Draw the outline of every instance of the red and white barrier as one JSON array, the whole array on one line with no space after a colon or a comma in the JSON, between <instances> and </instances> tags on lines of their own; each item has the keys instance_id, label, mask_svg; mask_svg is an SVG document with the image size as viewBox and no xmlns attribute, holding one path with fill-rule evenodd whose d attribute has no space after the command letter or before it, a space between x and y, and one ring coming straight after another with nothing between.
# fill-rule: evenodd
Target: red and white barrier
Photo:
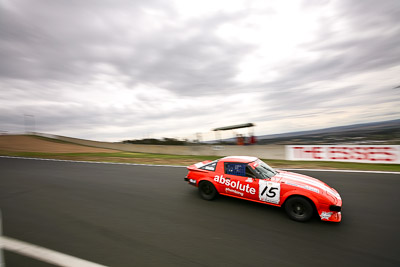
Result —
<instances>
[{"instance_id":1,"label":"red and white barrier","mask_svg":"<svg viewBox=\"0 0 400 267\"><path fill-rule=\"evenodd\" d=\"M290 145L286 146L286 159L289 160L316 161L333 161L348 162L371 163L381 163L400 164L400 146L384 145Z\"/></svg>"}]
</instances>

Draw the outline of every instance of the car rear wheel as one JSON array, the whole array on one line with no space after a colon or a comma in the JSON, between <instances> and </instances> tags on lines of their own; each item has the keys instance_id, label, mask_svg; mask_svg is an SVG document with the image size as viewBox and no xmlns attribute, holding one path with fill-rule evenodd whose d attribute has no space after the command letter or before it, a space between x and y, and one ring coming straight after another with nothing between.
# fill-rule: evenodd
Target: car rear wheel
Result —
<instances>
[{"instance_id":1,"label":"car rear wheel","mask_svg":"<svg viewBox=\"0 0 400 267\"><path fill-rule=\"evenodd\" d=\"M289 218L296 221L304 222L310 220L313 214L313 207L311 203L306 199L302 197L300 197L294 196L296 197L292 197L286 201L285 206L285 210Z\"/></svg>"},{"instance_id":2,"label":"car rear wheel","mask_svg":"<svg viewBox=\"0 0 400 267\"><path fill-rule=\"evenodd\" d=\"M213 184L209 182L205 181L203 182L201 182L199 186L199 192L201 197L206 200L210 200L214 199L217 195L217 191Z\"/></svg>"}]
</instances>

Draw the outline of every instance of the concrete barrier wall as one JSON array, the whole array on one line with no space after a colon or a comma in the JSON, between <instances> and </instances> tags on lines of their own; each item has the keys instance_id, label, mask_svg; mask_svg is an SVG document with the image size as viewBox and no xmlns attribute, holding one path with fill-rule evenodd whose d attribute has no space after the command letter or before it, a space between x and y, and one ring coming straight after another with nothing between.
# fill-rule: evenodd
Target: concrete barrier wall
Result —
<instances>
[{"instance_id":1,"label":"concrete barrier wall","mask_svg":"<svg viewBox=\"0 0 400 267\"><path fill-rule=\"evenodd\" d=\"M227 146L202 145L180 146L146 145L103 142L86 140L68 137L45 134L36 134L48 138L52 138L68 142L95 147L112 149L130 152L155 153L178 155L196 155L230 156L234 155L241 156L253 156L265 159L278 159L285 160L285 147L282 145L262 145L240 146L231 145Z\"/></svg>"},{"instance_id":2,"label":"concrete barrier wall","mask_svg":"<svg viewBox=\"0 0 400 267\"><path fill-rule=\"evenodd\" d=\"M204 145L179 146L159 145L148 145L130 144L103 142L93 141L67 137L54 135L36 133L36 135L60 140L87 146L112 149L122 151L160 154L183 155L224 156L253 156L264 159L289 160L299 160L308 161L312 160L327 161L357 162L368 163L390 163L399 164L400 146L356 145L338 145L298 146L272 145L260 145L240 146L232 145L226 146ZM307 150L303 151L305 157L299 158L294 158L291 151L291 147L300 148L307 147ZM330 159L322 156L322 147L327 147L334 150L335 157ZM356 160L349 154L351 149L357 157L361 155L366 156L367 152L372 155L367 156L372 160L369 162L362 160ZM363 149L363 147L367 147L370 151L360 153L359 149ZM382 148L385 149L391 148L393 150L381 152ZM353 150L355 146L359 150ZM349 159L343 157L349 155ZM341 159L336 157L341 155ZM345 151L341 150L348 149Z\"/></svg>"}]
</instances>

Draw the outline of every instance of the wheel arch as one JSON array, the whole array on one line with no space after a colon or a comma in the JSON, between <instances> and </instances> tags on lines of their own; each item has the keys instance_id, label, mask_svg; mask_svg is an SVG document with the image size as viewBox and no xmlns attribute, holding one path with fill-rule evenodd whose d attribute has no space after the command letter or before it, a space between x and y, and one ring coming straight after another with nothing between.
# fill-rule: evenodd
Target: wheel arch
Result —
<instances>
[{"instance_id":1,"label":"wheel arch","mask_svg":"<svg viewBox=\"0 0 400 267\"><path fill-rule=\"evenodd\" d=\"M219 193L217 189L213 183L207 179L202 179L204 180L199 181L198 186L198 191L200 195L204 200L208 200L209 201L215 199L219 194Z\"/></svg>"},{"instance_id":2,"label":"wheel arch","mask_svg":"<svg viewBox=\"0 0 400 267\"><path fill-rule=\"evenodd\" d=\"M218 193L219 193L218 187L214 182L213 180L206 177L202 178L197 182L197 187L199 187L201 183L205 182L209 182L214 186Z\"/></svg>"},{"instance_id":3,"label":"wheel arch","mask_svg":"<svg viewBox=\"0 0 400 267\"><path fill-rule=\"evenodd\" d=\"M318 200L314 197L312 195L308 195L302 194L299 192L295 190L289 192L282 197L283 198L283 202L281 206L284 207L286 203L290 198L295 197L300 197L304 198L310 202L315 212L318 212L317 205L318 207Z\"/></svg>"}]
</instances>

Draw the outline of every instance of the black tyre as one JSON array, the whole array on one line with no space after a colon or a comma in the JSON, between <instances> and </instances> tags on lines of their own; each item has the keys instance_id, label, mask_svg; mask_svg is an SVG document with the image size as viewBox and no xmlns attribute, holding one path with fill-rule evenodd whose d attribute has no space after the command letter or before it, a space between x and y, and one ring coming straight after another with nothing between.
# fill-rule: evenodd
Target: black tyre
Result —
<instances>
[{"instance_id":1,"label":"black tyre","mask_svg":"<svg viewBox=\"0 0 400 267\"><path fill-rule=\"evenodd\" d=\"M217 195L217 191L213 184L209 182L205 181L203 182L201 182L199 186L199 192L201 197L206 200L210 200L214 199Z\"/></svg>"},{"instance_id":2,"label":"black tyre","mask_svg":"<svg viewBox=\"0 0 400 267\"><path fill-rule=\"evenodd\" d=\"M296 221L303 222L310 220L313 214L314 210L312 205L309 200L305 198L297 196L288 199L285 203L285 210L289 218Z\"/></svg>"}]
</instances>

